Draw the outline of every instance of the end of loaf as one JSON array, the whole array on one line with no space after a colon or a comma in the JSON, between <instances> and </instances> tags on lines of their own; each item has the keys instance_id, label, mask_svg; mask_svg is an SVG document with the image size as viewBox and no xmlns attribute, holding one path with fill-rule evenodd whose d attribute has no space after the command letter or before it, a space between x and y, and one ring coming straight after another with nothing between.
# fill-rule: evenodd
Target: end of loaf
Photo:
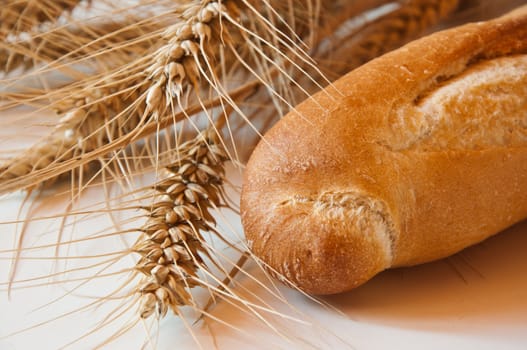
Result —
<instances>
[{"instance_id":1,"label":"end of loaf","mask_svg":"<svg viewBox=\"0 0 527 350\"><path fill-rule=\"evenodd\" d=\"M394 229L386 206L381 202L354 191L328 191L310 195L293 194L263 186L261 182L267 182L261 173L257 175L248 170L242 194L242 218L246 236L252 251L268 268L279 279L290 283L307 293L320 295L340 293L357 287L391 265L394 240ZM277 186L276 182L269 187Z\"/></svg>"}]
</instances>

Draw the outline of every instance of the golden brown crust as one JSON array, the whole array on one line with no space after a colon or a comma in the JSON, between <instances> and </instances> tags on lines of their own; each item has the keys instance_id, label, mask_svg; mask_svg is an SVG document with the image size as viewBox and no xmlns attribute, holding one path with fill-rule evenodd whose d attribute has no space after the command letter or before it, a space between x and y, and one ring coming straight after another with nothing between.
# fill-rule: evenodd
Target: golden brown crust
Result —
<instances>
[{"instance_id":1,"label":"golden brown crust","mask_svg":"<svg viewBox=\"0 0 527 350\"><path fill-rule=\"evenodd\" d=\"M375 60L346 75L329 87L301 104L268 132L255 150L247 166L241 198L242 220L247 238L254 253L270 266L306 292L318 294L336 293L356 287L387 267L419 263L447 256L480 241L527 216L527 46L527 6L494 21L471 24L431 35Z\"/></svg>"}]
</instances>

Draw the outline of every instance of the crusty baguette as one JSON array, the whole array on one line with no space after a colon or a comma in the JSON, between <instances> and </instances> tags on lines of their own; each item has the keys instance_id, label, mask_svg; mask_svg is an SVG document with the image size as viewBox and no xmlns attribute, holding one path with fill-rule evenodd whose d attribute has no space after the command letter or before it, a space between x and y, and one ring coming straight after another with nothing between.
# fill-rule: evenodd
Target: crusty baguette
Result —
<instances>
[{"instance_id":1,"label":"crusty baguette","mask_svg":"<svg viewBox=\"0 0 527 350\"><path fill-rule=\"evenodd\" d=\"M466 25L434 34L381 57L353 71L302 103L272 128L256 148L247 166L241 197L242 220L248 242L253 252L271 268L308 293L327 294L345 291L360 285L384 269L421 263L445 257L482 240L527 217L527 5L497 20Z\"/></svg>"}]
</instances>

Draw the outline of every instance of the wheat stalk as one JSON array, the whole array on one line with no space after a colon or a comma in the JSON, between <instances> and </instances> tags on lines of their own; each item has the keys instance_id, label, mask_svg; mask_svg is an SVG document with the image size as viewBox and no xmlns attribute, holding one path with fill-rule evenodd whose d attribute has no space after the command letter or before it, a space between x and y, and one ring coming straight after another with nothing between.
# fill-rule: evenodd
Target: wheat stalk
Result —
<instances>
[{"instance_id":1,"label":"wheat stalk","mask_svg":"<svg viewBox=\"0 0 527 350\"><path fill-rule=\"evenodd\" d=\"M98 148L108 140L113 140L112 134L107 137L100 137L108 128L119 133L125 133L138 127L144 118L136 119L134 111L132 117L123 112L126 108L115 108L125 105L137 105L132 109L141 111L151 109L156 96L150 90L146 91L149 82L144 79L143 68L148 60L142 59L140 63L133 62L126 66L124 71L122 66L118 68L118 76L112 76L113 80L125 82L117 84L113 83L107 85L108 77L104 78L104 86L90 86L80 90L87 92L88 96L61 101L58 105L59 112L65 110L67 123L63 123L46 138L43 142L38 144L29 151L5 165L1 176L4 181L19 178L45 168L53 162L71 158L71 155L77 155ZM214 6L206 6L197 13L195 6L185 11L185 24L198 18L210 22L211 10ZM128 79L131 70L137 72L137 78ZM90 130L81 130L82 125L95 126ZM46 161L35 163L34 155ZM96 110L94 117L90 117L87 109L91 111ZM116 120L117 123L105 125L108 120ZM167 32L172 36L174 27L170 27ZM178 33L178 40L184 38L184 34ZM124 114L122 118L115 118L115 115ZM133 86L134 79L138 81L137 86ZM181 74L191 75L180 70ZM198 81L199 77L194 75L194 79ZM131 84L133 92L129 94L130 88ZM91 97L95 91L96 98ZM115 89L116 85L123 89ZM83 135L83 138L77 137L70 137ZM97 143L90 142L93 138ZM181 27L178 23L177 28Z\"/></svg>"},{"instance_id":2,"label":"wheat stalk","mask_svg":"<svg viewBox=\"0 0 527 350\"><path fill-rule=\"evenodd\" d=\"M147 222L138 230L133 229L109 234L104 230L85 239L91 241L138 231L143 234L130 250L100 254L109 259L93 265L86 264L82 269L99 269L85 277L55 282L66 283L79 282L78 286L68 289L68 293L74 292L85 283L92 283L96 279L130 273L129 269L114 272L102 273L116 261L134 253L139 254L140 258L133 270L145 277L133 289L140 299L132 298L133 304L139 306L137 317L148 318L156 314L155 320L162 317L170 310L183 317L180 313L181 306L188 306L207 315L206 309L196 305L190 293L190 289L197 286L204 288L222 299L230 300L229 303L239 301L248 312L265 322L265 318L261 313L278 314L267 306L254 305L238 296L226 286L240 268L238 263L231 263L234 267L230 273L221 266L222 262L216 262L218 251L203 239L202 235L207 232L212 232L229 245L232 245L219 232L210 211L223 206L230 206L223 191L224 172L223 167L228 158L222 147L215 129L222 127L218 125L199 134L192 140L180 145L172 163L164 169L163 178L154 185L156 193L153 203L141 206L142 210L147 212ZM135 282L134 278L129 277L121 286L95 301L71 312L78 312L90 307L94 307L108 299L130 299L131 295L127 292L122 293L117 291ZM41 281L48 276L43 276L36 278L11 281L15 289L24 288L24 283ZM114 320L113 316L108 320L101 323L93 330L75 339L70 345L83 339ZM212 262L220 269L219 273L211 272L205 263L205 259ZM71 239L71 241L58 242L57 245L64 246L81 243L83 239ZM50 248L48 246L31 245L30 250ZM115 337L129 328L127 324L116 333ZM81 215L88 210L84 209L69 215ZM60 272L60 275L76 271L71 269ZM117 309L113 313L119 315L121 311ZM66 258L56 255L56 259ZM150 194L143 199L152 198ZM289 316L287 320L296 320ZM5 254L10 250L0 252ZM59 301L54 299L50 303Z\"/></svg>"}]
</instances>

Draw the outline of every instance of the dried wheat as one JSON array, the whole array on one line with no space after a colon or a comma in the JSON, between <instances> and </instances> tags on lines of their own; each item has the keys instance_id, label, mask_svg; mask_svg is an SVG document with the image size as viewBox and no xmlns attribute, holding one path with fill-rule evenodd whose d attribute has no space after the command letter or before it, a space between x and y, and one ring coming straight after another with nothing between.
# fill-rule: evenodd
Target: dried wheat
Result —
<instances>
[{"instance_id":1,"label":"dried wheat","mask_svg":"<svg viewBox=\"0 0 527 350\"><path fill-rule=\"evenodd\" d=\"M185 90L188 94L191 87L197 88L199 83L213 82L209 79L204 79L197 65L206 61L209 65L213 57L205 57L204 47L206 38L203 33L211 31L209 25L214 18L217 22L215 25L220 32L215 34L215 42L219 45L225 33L217 15L220 3L208 1L206 5L189 7L185 14L185 21L166 30L168 43L152 57L162 57L166 54L175 51L182 55L182 63L168 62L157 70L162 72L158 80L152 85L151 80L146 80L142 71L150 61L151 55L114 70L114 73L108 73L98 81L88 83L80 90L87 94L84 99L69 98L57 104L59 111L84 121L88 113L85 109L101 113L92 119L105 122L116 121L116 125L93 122L86 124L96 127L81 134L77 132L79 123L68 130L73 130L75 134L87 136L99 133L103 129L121 127L123 134L127 130L136 130L141 126L135 116L136 111L142 112L146 110L148 115L154 112L156 117L162 114L159 109L167 107L165 103L161 104L161 83L167 73L171 93L178 91L178 103L182 111L188 113L189 107L182 105L179 92ZM71 154L63 154L46 144L51 139L53 144L62 145L60 151L66 150L72 147L81 148L81 150L72 154L82 154L98 148L105 144L102 138L94 138L100 142L90 146L77 139L79 147L67 140L60 142L64 137L63 128L59 128L41 144L5 165L0 177L4 183L12 179L16 182L23 176L43 170L51 163L55 164L69 158ZM201 33L191 34L192 38L186 38L190 33L183 33L181 28L187 28L193 22L195 28L200 28ZM203 60L198 62L188 56L200 45ZM37 154L48 160L35 168L33 154ZM118 81L123 90L115 89L116 83L106 83L112 80ZM143 120L144 124L158 122L154 120ZM210 98L210 93L205 93L201 98ZM115 104L121 104L121 109L113 108ZM199 101L202 110L207 104ZM129 110L133 110L134 116L129 116ZM134 93L131 98L128 93L132 90ZM153 72L147 74L157 74L155 68ZM193 51L184 51L190 47ZM229 97L228 103L234 103ZM168 46L172 51L165 51ZM97 98L90 98L95 93ZM40 151L34 153L35 148ZM110 90L107 85L113 86ZM69 131L67 135L73 134Z\"/></svg>"},{"instance_id":2,"label":"dried wheat","mask_svg":"<svg viewBox=\"0 0 527 350\"><path fill-rule=\"evenodd\" d=\"M140 316L146 318L156 312L158 317L165 315L168 309L179 315L179 306L194 304L188 289L200 284L198 275L199 269L206 269L199 253L208 254L207 249L203 246L201 233L210 231L215 232L215 222L209 210L222 205L223 162L227 160L226 154L222 149L215 131L209 130L199 134L196 138L182 145L179 150L179 158L173 165L166 167L167 176L154 186L159 195L151 207L146 208L149 212L149 218L142 230L146 236L134 246L133 250L142 256L135 268L145 276L138 289L141 296Z\"/></svg>"},{"instance_id":3,"label":"dried wheat","mask_svg":"<svg viewBox=\"0 0 527 350\"><path fill-rule=\"evenodd\" d=\"M453 13L459 5L459 0L409 0L407 1L399 1L398 7L394 10L372 22L368 22L363 28L357 31L351 31L348 36L341 37L337 42L332 43L333 49L330 53L334 60L339 57L347 57L346 63L342 60L335 62L332 66L339 75L357 67L373 58L392 50L421 35L428 29Z\"/></svg>"},{"instance_id":4,"label":"dried wheat","mask_svg":"<svg viewBox=\"0 0 527 350\"><path fill-rule=\"evenodd\" d=\"M46 22L51 23L56 21L61 16L75 8L82 0L61 0L57 1L51 0L41 0L37 1L31 0L8 0L4 1L0 9L0 38L5 38L9 35L13 35L17 36L21 33L28 32Z\"/></svg>"},{"instance_id":5,"label":"dried wheat","mask_svg":"<svg viewBox=\"0 0 527 350\"><path fill-rule=\"evenodd\" d=\"M120 99L112 99L110 104L93 104L100 96L101 90L95 91L78 91L79 96L71 95L69 103L76 103L79 107L69 110L59 121L57 125L49 135L19 156L10 160L0 168L0 178L7 183L11 180L19 180L30 173L45 169L49 169L50 165L73 159L80 159L84 153L89 152L129 132L139 124L142 112L138 111L131 113L125 118L115 118L116 114L121 112L128 105L133 103L138 97L138 93L132 90ZM129 86L118 84L110 84L105 88L104 92L110 95L116 91L122 91ZM53 181L57 177L52 177L45 182ZM90 163L86 163L82 165L85 169Z\"/></svg>"},{"instance_id":6,"label":"dried wheat","mask_svg":"<svg viewBox=\"0 0 527 350\"><path fill-rule=\"evenodd\" d=\"M89 63L89 60L95 60L102 66L114 66L118 64L123 64L145 53L147 49L155 45L155 40L159 37L154 33L159 33L166 25L165 20L149 21L142 21L138 18L130 18L125 21L100 24L84 24L80 27L64 26L32 36L30 39L11 42L0 42L0 69L6 73L19 68L28 69L40 63L46 62L52 66L56 66L68 63Z\"/></svg>"}]
</instances>

